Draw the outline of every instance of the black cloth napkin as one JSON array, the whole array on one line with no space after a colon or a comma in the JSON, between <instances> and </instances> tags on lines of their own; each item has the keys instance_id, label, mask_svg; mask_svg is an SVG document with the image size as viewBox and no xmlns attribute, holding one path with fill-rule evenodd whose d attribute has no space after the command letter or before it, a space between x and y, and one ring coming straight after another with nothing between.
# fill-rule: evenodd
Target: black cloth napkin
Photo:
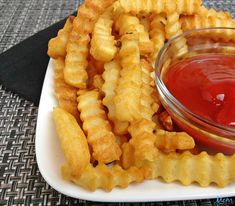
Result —
<instances>
[{"instance_id":1,"label":"black cloth napkin","mask_svg":"<svg viewBox=\"0 0 235 206\"><path fill-rule=\"evenodd\" d=\"M18 44L14 46L0 55L0 83L8 90L18 94L28 100L33 102L37 106L38 106L40 98L42 86L46 70L49 60L49 58L47 54L48 42L51 38L56 36L59 29L62 28L65 23L66 19L64 19L39 32ZM71 15L77 15L75 13Z\"/></svg>"}]
</instances>

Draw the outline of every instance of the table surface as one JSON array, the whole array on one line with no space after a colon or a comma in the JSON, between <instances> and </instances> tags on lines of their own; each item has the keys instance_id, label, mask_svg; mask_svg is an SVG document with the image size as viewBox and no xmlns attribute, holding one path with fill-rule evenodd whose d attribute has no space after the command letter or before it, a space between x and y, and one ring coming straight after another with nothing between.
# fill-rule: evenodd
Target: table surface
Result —
<instances>
[{"instance_id":1,"label":"table surface","mask_svg":"<svg viewBox=\"0 0 235 206\"><path fill-rule=\"evenodd\" d=\"M8 91L0 84L0 205L74 205L78 204L85 205L102 205L106 203L97 203L71 198L56 191L47 184L39 172L36 160L35 151L35 132L38 109L34 104L24 99L19 96ZM24 39L47 27L69 15L76 10L78 6L82 1L74 0L0 0L0 53L15 45ZM215 199L209 199L207 200L196 200L149 203L108 203L112 205L179 205L194 206L199 205L208 206L215 205ZM235 0L204 0L204 4L209 7L219 8L225 10L230 11L235 18Z\"/></svg>"}]
</instances>

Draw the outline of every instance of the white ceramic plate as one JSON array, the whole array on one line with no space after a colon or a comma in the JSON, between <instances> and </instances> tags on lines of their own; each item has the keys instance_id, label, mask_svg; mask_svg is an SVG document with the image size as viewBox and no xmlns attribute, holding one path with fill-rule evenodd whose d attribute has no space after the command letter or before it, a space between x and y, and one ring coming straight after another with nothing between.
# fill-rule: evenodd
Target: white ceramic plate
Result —
<instances>
[{"instance_id":1,"label":"white ceramic plate","mask_svg":"<svg viewBox=\"0 0 235 206\"><path fill-rule=\"evenodd\" d=\"M146 181L140 184L131 184L128 188L124 189L115 188L110 192L108 193L98 189L96 192L90 192L70 182L63 180L60 175L60 168L64 160L63 154L60 148L60 145L55 130L52 118L52 108L57 105L53 92L53 74L52 61L50 61L48 67L43 86L39 108L36 132L36 153L38 166L41 173L45 180L56 190L66 195L76 198L94 201L111 202L136 202L159 201L185 200L224 197L235 196L235 183L231 184L225 188L221 189L215 186L211 186L206 188L202 188L196 184L189 186L183 186L178 183L172 183L168 184L158 180Z\"/></svg>"}]
</instances>

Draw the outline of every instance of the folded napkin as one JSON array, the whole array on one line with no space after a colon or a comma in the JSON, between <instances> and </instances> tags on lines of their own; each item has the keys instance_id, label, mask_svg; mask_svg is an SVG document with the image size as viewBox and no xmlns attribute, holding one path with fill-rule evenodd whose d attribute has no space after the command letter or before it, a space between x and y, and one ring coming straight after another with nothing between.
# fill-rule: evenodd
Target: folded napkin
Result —
<instances>
[{"instance_id":1,"label":"folded napkin","mask_svg":"<svg viewBox=\"0 0 235 206\"><path fill-rule=\"evenodd\" d=\"M0 82L6 89L18 94L28 100L33 102L38 107L43 82L49 58L47 54L47 48L48 42L51 38L56 36L59 29L63 27L66 19L64 19L41 31L18 44L0 55ZM71 15L76 15L75 13Z\"/></svg>"}]
</instances>

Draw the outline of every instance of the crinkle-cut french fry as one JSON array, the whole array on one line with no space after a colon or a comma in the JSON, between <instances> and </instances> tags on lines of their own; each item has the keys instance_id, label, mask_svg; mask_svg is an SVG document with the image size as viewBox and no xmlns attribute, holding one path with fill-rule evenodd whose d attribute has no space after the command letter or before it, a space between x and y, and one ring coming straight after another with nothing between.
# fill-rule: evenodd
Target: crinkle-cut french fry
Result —
<instances>
[{"instance_id":1,"label":"crinkle-cut french fry","mask_svg":"<svg viewBox=\"0 0 235 206\"><path fill-rule=\"evenodd\" d=\"M94 29L92 33L91 46L90 52L93 57L97 60L105 62L111 61L115 56L117 49L115 45L115 38L112 34L112 27L113 23L111 15L112 9L113 8L109 8L104 14L100 16L94 27Z\"/></svg>"},{"instance_id":2,"label":"crinkle-cut french fry","mask_svg":"<svg viewBox=\"0 0 235 206\"><path fill-rule=\"evenodd\" d=\"M127 14L122 14L118 19L115 24L116 31L117 30L118 30L120 35L125 35L123 34L134 32L138 33L139 39L139 44L140 52L141 54L152 53L153 51L153 43L150 41L148 32L147 32L142 24L140 24L139 20L136 16L132 16Z\"/></svg>"},{"instance_id":3,"label":"crinkle-cut french fry","mask_svg":"<svg viewBox=\"0 0 235 206\"><path fill-rule=\"evenodd\" d=\"M175 10L176 12L184 14L193 14L197 12L201 4L201 0L178 0L174 1L170 0L119 0L121 7L124 9L125 13L139 14L140 13L148 14L152 13L156 13L158 14L164 12L171 12ZM176 3L176 8L172 5Z\"/></svg>"},{"instance_id":4,"label":"crinkle-cut french fry","mask_svg":"<svg viewBox=\"0 0 235 206\"><path fill-rule=\"evenodd\" d=\"M181 28L181 24L179 20L179 13L175 12L171 13L167 13L167 19L165 27L166 39L168 40L174 37L183 33L182 29ZM182 56L187 53L188 49L187 47L186 40L184 37L180 37L174 41L174 45L172 47L177 53L178 56Z\"/></svg>"},{"instance_id":5,"label":"crinkle-cut french fry","mask_svg":"<svg viewBox=\"0 0 235 206\"><path fill-rule=\"evenodd\" d=\"M153 69L149 63L146 60L142 59L141 58L141 63L140 61L142 74L141 77L142 81L141 90L140 110L140 111L142 118L149 119L147 120L152 120L152 117L155 112L154 103L154 98L152 97L153 89L150 84L152 81L151 73L153 70Z\"/></svg>"},{"instance_id":6,"label":"crinkle-cut french fry","mask_svg":"<svg viewBox=\"0 0 235 206\"><path fill-rule=\"evenodd\" d=\"M140 56L139 48L138 43L138 35L134 33L130 34L126 34L122 36L122 46L119 53L122 69L120 73L120 77L118 81L118 84L115 91L116 95L114 98L114 102L116 111L116 118L120 121L126 121L130 122L141 117L139 110L140 106L141 90L140 91L142 81L141 79Z\"/></svg>"},{"instance_id":7,"label":"crinkle-cut french fry","mask_svg":"<svg viewBox=\"0 0 235 206\"><path fill-rule=\"evenodd\" d=\"M69 113L62 109L58 107L53 109L53 116L55 124L57 134L58 134L63 152L65 157L66 163L69 167L71 176L75 177L79 177L90 163L90 155L88 146L85 135L73 116Z\"/></svg>"},{"instance_id":8,"label":"crinkle-cut french fry","mask_svg":"<svg viewBox=\"0 0 235 206\"><path fill-rule=\"evenodd\" d=\"M112 190L115 187L119 187L124 188L128 187L129 184L133 182L142 182L144 178L143 179L143 174L141 170L135 167L130 167L129 169L125 170L120 167L121 166L115 165L111 167L110 167L104 164L100 164L95 167L88 165L82 174L78 177L74 177L70 175L70 168L66 165L65 164L62 168L62 174L65 179L71 180L78 185L79 185L88 190L93 191L94 191L99 188L103 189L108 192Z\"/></svg>"},{"instance_id":9,"label":"crinkle-cut french fry","mask_svg":"<svg viewBox=\"0 0 235 206\"><path fill-rule=\"evenodd\" d=\"M178 13L182 14L186 14L191 15L197 13L198 13L199 10L202 3L202 1L200 0L176 0L177 9L176 9Z\"/></svg>"},{"instance_id":10,"label":"crinkle-cut french fry","mask_svg":"<svg viewBox=\"0 0 235 206\"><path fill-rule=\"evenodd\" d=\"M163 150L175 150L177 149L182 150L191 149L195 147L195 143L193 138L191 136L184 132L169 132L164 130L158 129L157 129L155 133L156 137L155 141L155 145L158 149Z\"/></svg>"},{"instance_id":11,"label":"crinkle-cut french fry","mask_svg":"<svg viewBox=\"0 0 235 206\"><path fill-rule=\"evenodd\" d=\"M74 29L79 33L83 33L87 34L91 33L94 27L94 25L99 17L105 10L107 8L112 5L115 0L101 0L103 1L97 0L85 0L83 4L78 8L77 17L76 16L73 26L74 24Z\"/></svg>"},{"instance_id":12,"label":"crinkle-cut french fry","mask_svg":"<svg viewBox=\"0 0 235 206\"><path fill-rule=\"evenodd\" d=\"M181 25L179 19L179 13L175 12L171 13L168 13L167 15L167 19L165 27L166 37L168 40L177 35L181 34L182 32Z\"/></svg>"},{"instance_id":13,"label":"crinkle-cut french fry","mask_svg":"<svg viewBox=\"0 0 235 206\"><path fill-rule=\"evenodd\" d=\"M150 24L150 30L149 32L151 41L153 42L154 47L154 51L151 57L151 61L155 63L158 53L163 46L165 42L165 30L166 18L164 14L154 14L156 15L152 15L150 19L151 23Z\"/></svg>"},{"instance_id":14,"label":"crinkle-cut french fry","mask_svg":"<svg viewBox=\"0 0 235 206\"><path fill-rule=\"evenodd\" d=\"M100 92L102 91L102 87L104 83L104 79L103 81L102 75L97 74L97 75L94 76L93 81L93 87L97 89L98 89L99 93Z\"/></svg>"},{"instance_id":15,"label":"crinkle-cut french fry","mask_svg":"<svg viewBox=\"0 0 235 206\"><path fill-rule=\"evenodd\" d=\"M177 153L173 152L169 154L165 154L159 151L156 160L153 162L149 162L147 167L145 165L145 178L150 179L154 179L160 177L167 182L180 181L183 185L187 185L197 182L200 186L205 187L209 186L211 183L215 183L220 187L224 187L228 184L235 181L235 154L231 156L226 156L221 153L219 153L213 156L203 152L198 155L193 155L188 151L181 153Z\"/></svg>"},{"instance_id":16,"label":"crinkle-cut french fry","mask_svg":"<svg viewBox=\"0 0 235 206\"><path fill-rule=\"evenodd\" d=\"M199 15L203 17L204 18L209 18L207 17L212 16L222 19L232 19L232 17L230 13L229 12L219 11L214 10L216 9L211 8L209 9L202 5L199 9L197 13Z\"/></svg>"},{"instance_id":17,"label":"crinkle-cut french fry","mask_svg":"<svg viewBox=\"0 0 235 206\"><path fill-rule=\"evenodd\" d=\"M88 75L86 70L88 63L87 58L89 50L88 48L90 39L89 35L80 35L76 32L72 31L70 34L69 41L67 45L67 53L65 61L64 76L66 83L75 87L80 88L86 88L86 82L88 78Z\"/></svg>"},{"instance_id":18,"label":"crinkle-cut french fry","mask_svg":"<svg viewBox=\"0 0 235 206\"><path fill-rule=\"evenodd\" d=\"M99 93L97 90L85 91L80 90L78 100L78 109L80 112L80 117L83 122L83 128L87 135L87 139L88 143L92 148L93 152L91 156L100 163L109 163L115 160L118 160L121 154L121 151L118 144L117 145L116 139L113 133L112 133L110 124L108 120L100 99L99 98Z\"/></svg>"},{"instance_id":19,"label":"crinkle-cut french fry","mask_svg":"<svg viewBox=\"0 0 235 206\"><path fill-rule=\"evenodd\" d=\"M142 166L143 163L148 162L154 161L158 150L154 145L155 140L155 136L153 132L155 125L153 121L145 120L147 119L141 119L143 120L139 120L132 122L128 130L131 135L131 140L130 138L129 144L133 146L134 150L133 156L134 160L134 164L137 166Z\"/></svg>"},{"instance_id":20,"label":"crinkle-cut french fry","mask_svg":"<svg viewBox=\"0 0 235 206\"><path fill-rule=\"evenodd\" d=\"M80 124L80 120L79 113L77 107L77 88L71 86L65 83L64 79L64 75L63 71L64 67L64 59L62 58L58 58L53 61L54 67L54 85L55 95L58 101L59 106L65 110L73 115L77 120Z\"/></svg>"},{"instance_id":21,"label":"crinkle-cut french fry","mask_svg":"<svg viewBox=\"0 0 235 206\"><path fill-rule=\"evenodd\" d=\"M66 48L69 36L69 34L71 31L73 26L73 22L75 17L74 16L70 16L66 21L66 22L63 28L59 30L59 31L56 37L51 39L48 44L48 55L53 58L55 59L61 57L63 57L62 58L66 56Z\"/></svg>"},{"instance_id":22,"label":"crinkle-cut french fry","mask_svg":"<svg viewBox=\"0 0 235 206\"><path fill-rule=\"evenodd\" d=\"M164 111L159 114L159 119L164 127L167 131L173 131L174 127L173 126L173 122L171 117L168 113L167 111Z\"/></svg>"},{"instance_id":23,"label":"crinkle-cut french fry","mask_svg":"<svg viewBox=\"0 0 235 206\"><path fill-rule=\"evenodd\" d=\"M198 15L193 15L195 16L185 16L180 19L183 31L187 31L192 29L196 29L208 27L229 27L234 28L235 26L235 20L231 19L222 19L217 17L211 16L210 16L207 18L202 17ZM206 32L205 30L205 35L209 36L213 39L214 37L215 39L219 37L226 41L231 41L229 40L235 41L235 31L231 30L221 31L223 30L217 31L219 32L211 34L210 32Z\"/></svg>"},{"instance_id":24,"label":"crinkle-cut french fry","mask_svg":"<svg viewBox=\"0 0 235 206\"><path fill-rule=\"evenodd\" d=\"M114 133L119 135L121 134L125 134L128 132L127 129L129 125L129 123L127 122L123 122L116 119L115 112L115 105L113 100L115 96L115 90L117 86L119 77L120 77L121 66L117 60L114 60L114 61L107 63L104 66L105 70L102 75L104 80L104 83L102 87L102 91L104 92L105 96L102 101L104 105L108 108L108 115L109 119L113 122L114 126Z\"/></svg>"}]
</instances>

